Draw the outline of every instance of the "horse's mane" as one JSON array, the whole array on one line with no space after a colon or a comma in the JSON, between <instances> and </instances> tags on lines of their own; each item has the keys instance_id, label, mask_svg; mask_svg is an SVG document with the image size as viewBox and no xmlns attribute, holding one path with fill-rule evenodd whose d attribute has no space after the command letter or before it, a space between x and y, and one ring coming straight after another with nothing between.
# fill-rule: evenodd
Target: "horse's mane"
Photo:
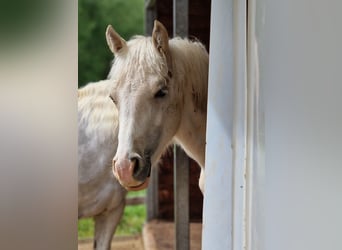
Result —
<instances>
[{"instance_id":1,"label":"horse's mane","mask_svg":"<svg viewBox=\"0 0 342 250\"><path fill-rule=\"evenodd\" d=\"M80 100L84 98L87 98L97 96L103 96L107 95L108 96L112 86L110 85L110 81L108 80L101 80L103 81L96 82L92 82L78 89L78 100Z\"/></svg>"},{"instance_id":2,"label":"horse's mane","mask_svg":"<svg viewBox=\"0 0 342 250\"><path fill-rule=\"evenodd\" d=\"M172 74L179 86L175 86L180 93L191 93L195 109L205 112L207 101L208 66L209 62L208 54L203 44L197 41L191 41L187 39L175 38L169 40L169 47L172 60ZM166 60L154 47L151 37L136 36L127 42L127 47L118 53L124 55L125 60L118 56L114 59L108 78L112 79L116 82L124 82L128 79L121 79L127 75L139 74L143 77L147 73L157 75L161 78L167 78L169 72ZM125 74L122 74L122 69L125 69Z\"/></svg>"},{"instance_id":3,"label":"horse's mane","mask_svg":"<svg viewBox=\"0 0 342 250\"><path fill-rule=\"evenodd\" d=\"M209 58L208 54L203 44L197 41L191 41L187 39L175 38L170 40L170 50L172 55L174 67L177 72L173 73L180 76L181 75L183 88L188 88L181 91L186 91L192 93L192 97L195 108L199 110L204 112L206 111L207 103L208 76Z\"/></svg>"},{"instance_id":4,"label":"horse's mane","mask_svg":"<svg viewBox=\"0 0 342 250\"><path fill-rule=\"evenodd\" d=\"M79 128L83 128L84 132L88 135L92 134L97 131L100 131L98 136L105 140L105 136L113 137L114 131L116 129L118 122L118 117L116 108L113 102L109 97L110 92L112 89L112 84L110 80L104 80L102 81L88 84L82 88L78 89L78 118Z\"/></svg>"}]
</instances>

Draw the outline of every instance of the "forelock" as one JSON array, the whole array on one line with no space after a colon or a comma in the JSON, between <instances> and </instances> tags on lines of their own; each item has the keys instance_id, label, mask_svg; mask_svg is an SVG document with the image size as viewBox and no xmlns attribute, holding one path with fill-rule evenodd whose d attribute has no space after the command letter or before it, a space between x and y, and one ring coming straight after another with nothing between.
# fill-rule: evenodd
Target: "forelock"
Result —
<instances>
[{"instance_id":1,"label":"forelock","mask_svg":"<svg viewBox=\"0 0 342 250\"><path fill-rule=\"evenodd\" d=\"M122 82L126 82L133 81L136 79L142 80L149 76L154 75L161 78L165 78L168 73L167 61L155 48L150 37L136 36L127 43L128 48L120 54L114 59L112 67L109 74L108 78L113 79L118 83Z\"/></svg>"}]
</instances>

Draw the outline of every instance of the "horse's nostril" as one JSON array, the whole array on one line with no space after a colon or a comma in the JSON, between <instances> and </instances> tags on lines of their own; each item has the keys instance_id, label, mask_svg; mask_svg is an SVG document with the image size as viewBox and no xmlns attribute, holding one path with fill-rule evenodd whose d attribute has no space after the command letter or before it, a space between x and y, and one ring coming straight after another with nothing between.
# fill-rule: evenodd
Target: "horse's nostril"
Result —
<instances>
[{"instance_id":1,"label":"horse's nostril","mask_svg":"<svg viewBox=\"0 0 342 250\"><path fill-rule=\"evenodd\" d=\"M129 159L133 165L133 169L132 176L136 181L144 182L146 179L150 174L150 167L151 167L149 159L148 161L147 161L139 156L140 155L134 154L136 155L131 155L131 157Z\"/></svg>"},{"instance_id":2,"label":"horse's nostril","mask_svg":"<svg viewBox=\"0 0 342 250\"><path fill-rule=\"evenodd\" d=\"M137 157L133 157L131 158L130 159L130 160L133 164L133 176L136 176L139 172L139 159Z\"/></svg>"}]
</instances>

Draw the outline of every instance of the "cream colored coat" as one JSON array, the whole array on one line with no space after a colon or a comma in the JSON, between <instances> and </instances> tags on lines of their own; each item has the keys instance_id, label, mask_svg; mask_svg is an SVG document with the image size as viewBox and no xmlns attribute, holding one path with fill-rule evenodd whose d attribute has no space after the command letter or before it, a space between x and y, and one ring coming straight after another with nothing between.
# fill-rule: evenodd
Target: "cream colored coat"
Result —
<instances>
[{"instance_id":1,"label":"cream colored coat","mask_svg":"<svg viewBox=\"0 0 342 250\"><path fill-rule=\"evenodd\" d=\"M78 218L93 217L95 221L94 249L106 250L110 249L110 244L116 228L122 216L125 205L126 191L117 181L112 172L112 160L116 152L117 146L118 123L117 118L117 114L115 106L108 96L111 88L110 81L106 80L95 83L91 83L84 87L78 90L78 194Z\"/></svg>"}]
</instances>

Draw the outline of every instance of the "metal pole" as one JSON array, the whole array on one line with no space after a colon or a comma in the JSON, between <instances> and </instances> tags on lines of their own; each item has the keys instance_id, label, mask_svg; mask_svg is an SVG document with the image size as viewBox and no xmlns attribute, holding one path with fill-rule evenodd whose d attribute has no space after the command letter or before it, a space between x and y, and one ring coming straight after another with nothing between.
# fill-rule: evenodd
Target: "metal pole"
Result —
<instances>
[{"instance_id":1,"label":"metal pole","mask_svg":"<svg viewBox=\"0 0 342 250\"><path fill-rule=\"evenodd\" d=\"M174 209L175 231L175 250L190 250L190 243L189 239L190 235L189 231L189 158L182 149L178 146L174 145Z\"/></svg>"},{"instance_id":2,"label":"metal pole","mask_svg":"<svg viewBox=\"0 0 342 250\"><path fill-rule=\"evenodd\" d=\"M158 214L158 166L153 166L151 171L150 182L147 191L146 199L147 211L147 221L151 221L153 219L157 218Z\"/></svg>"},{"instance_id":3,"label":"metal pole","mask_svg":"<svg viewBox=\"0 0 342 250\"><path fill-rule=\"evenodd\" d=\"M175 145L174 148L174 208L175 230L175 250L190 250L190 240L189 217L189 158L181 148ZM188 0L173 0L173 24L174 36L188 37L188 7L189 3Z\"/></svg>"},{"instance_id":4,"label":"metal pole","mask_svg":"<svg viewBox=\"0 0 342 250\"><path fill-rule=\"evenodd\" d=\"M150 36L152 33L154 20L156 19L156 0L145 0L145 13L146 11L145 18L145 35L146 35Z\"/></svg>"},{"instance_id":5,"label":"metal pole","mask_svg":"<svg viewBox=\"0 0 342 250\"><path fill-rule=\"evenodd\" d=\"M158 168L157 166L153 166L151 171L150 182L149 186L147 190L146 200L147 210L147 221L157 218L158 214ZM146 13L145 18L145 34L147 35L151 35L153 28L153 24L156 17L156 0L145 0L145 9Z\"/></svg>"},{"instance_id":6,"label":"metal pole","mask_svg":"<svg viewBox=\"0 0 342 250\"><path fill-rule=\"evenodd\" d=\"M187 37L188 35L188 26L189 28L188 21L188 0L173 0L173 24L174 36L178 36Z\"/></svg>"}]
</instances>

